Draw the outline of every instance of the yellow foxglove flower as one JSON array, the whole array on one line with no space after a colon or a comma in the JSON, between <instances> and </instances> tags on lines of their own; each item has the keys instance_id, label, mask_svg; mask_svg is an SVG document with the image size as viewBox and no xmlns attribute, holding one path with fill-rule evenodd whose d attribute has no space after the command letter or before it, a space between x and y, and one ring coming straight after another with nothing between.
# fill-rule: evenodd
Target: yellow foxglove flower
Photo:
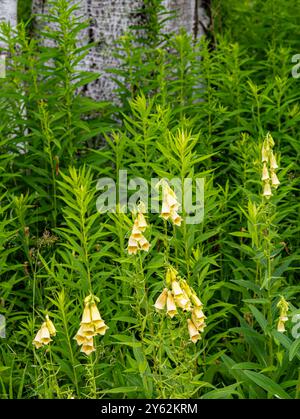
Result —
<instances>
[{"instance_id":1,"label":"yellow foxglove flower","mask_svg":"<svg viewBox=\"0 0 300 419\"><path fill-rule=\"evenodd\" d=\"M268 180L270 179L268 169L266 164L264 161L262 175L261 179L264 180L262 181Z\"/></svg>"},{"instance_id":2,"label":"yellow foxglove flower","mask_svg":"<svg viewBox=\"0 0 300 419\"><path fill-rule=\"evenodd\" d=\"M150 247L150 244L147 239L143 236L139 242L140 248L143 250L148 252Z\"/></svg>"},{"instance_id":3,"label":"yellow foxglove flower","mask_svg":"<svg viewBox=\"0 0 300 419\"><path fill-rule=\"evenodd\" d=\"M95 302L93 302L92 304L91 302L89 309L90 309L91 317L91 321L94 322L98 321L102 321L102 319L99 311Z\"/></svg>"},{"instance_id":4,"label":"yellow foxglove flower","mask_svg":"<svg viewBox=\"0 0 300 419\"><path fill-rule=\"evenodd\" d=\"M206 325L203 321L203 323L197 325L197 330L201 333L205 332L204 331L204 327L205 329Z\"/></svg>"},{"instance_id":5,"label":"yellow foxglove flower","mask_svg":"<svg viewBox=\"0 0 300 419\"><path fill-rule=\"evenodd\" d=\"M137 221L138 220L135 220L132 230L131 236L134 240L139 241L143 236L138 226Z\"/></svg>"},{"instance_id":6,"label":"yellow foxglove flower","mask_svg":"<svg viewBox=\"0 0 300 419\"><path fill-rule=\"evenodd\" d=\"M282 333L286 331L285 326L285 322L279 319L277 326L277 331Z\"/></svg>"},{"instance_id":7,"label":"yellow foxglove flower","mask_svg":"<svg viewBox=\"0 0 300 419\"><path fill-rule=\"evenodd\" d=\"M190 298L192 294L192 291L190 287L184 279L180 279L180 285L183 290L186 294L188 298Z\"/></svg>"},{"instance_id":8,"label":"yellow foxglove flower","mask_svg":"<svg viewBox=\"0 0 300 419\"><path fill-rule=\"evenodd\" d=\"M271 189L270 184L267 180L267 183L266 181L264 185L263 196L264 196L268 199L272 196L272 192Z\"/></svg>"},{"instance_id":9,"label":"yellow foxglove flower","mask_svg":"<svg viewBox=\"0 0 300 419\"><path fill-rule=\"evenodd\" d=\"M177 280L173 280L171 285L173 293L173 294L175 297L178 296L183 296L183 292L180 286L178 281Z\"/></svg>"},{"instance_id":10,"label":"yellow foxglove flower","mask_svg":"<svg viewBox=\"0 0 300 419\"><path fill-rule=\"evenodd\" d=\"M174 225L179 226L181 225L182 219L176 211L172 211L171 216L172 221Z\"/></svg>"},{"instance_id":11,"label":"yellow foxglove flower","mask_svg":"<svg viewBox=\"0 0 300 419\"><path fill-rule=\"evenodd\" d=\"M94 322L95 329L95 333L104 336L106 332L109 327L107 326L103 320L99 320Z\"/></svg>"},{"instance_id":12,"label":"yellow foxglove flower","mask_svg":"<svg viewBox=\"0 0 300 419\"><path fill-rule=\"evenodd\" d=\"M51 336L55 336L56 334L56 330L54 325L52 321L50 320L48 315L46 315L46 324L48 329Z\"/></svg>"},{"instance_id":13,"label":"yellow foxglove flower","mask_svg":"<svg viewBox=\"0 0 300 419\"><path fill-rule=\"evenodd\" d=\"M272 186L276 188L277 190L278 185L279 187L280 182L274 170L272 170L271 173L271 178Z\"/></svg>"},{"instance_id":14,"label":"yellow foxglove flower","mask_svg":"<svg viewBox=\"0 0 300 419\"><path fill-rule=\"evenodd\" d=\"M176 211L179 209L179 205L175 192L168 186L166 191L165 194L164 199L167 203L168 205L171 210Z\"/></svg>"},{"instance_id":15,"label":"yellow foxglove flower","mask_svg":"<svg viewBox=\"0 0 300 419\"><path fill-rule=\"evenodd\" d=\"M137 218L137 225L138 229L142 232L144 232L147 227L148 226L144 216L143 213L138 213Z\"/></svg>"},{"instance_id":16,"label":"yellow foxglove flower","mask_svg":"<svg viewBox=\"0 0 300 419\"><path fill-rule=\"evenodd\" d=\"M191 318L194 324L198 331L203 332L204 328L206 325L204 319L197 319L197 318L193 312L192 314L192 318Z\"/></svg>"},{"instance_id":17,"label":"yellow foxglove flower","mask_svg":"<svg viewBox=\"0 0 300 419\"><path fill-rule=\"evenodd\" d=\"M33 341L33 345L38 349L43 346L43 344L41 340L41 330L40 328L36 335Z\"/></svg>"},{"instance_id":18,"label":"yellow foxglove flower","mask_svg":"<svg viewBox=\"0 0 300 419\"><path fill-rule=\"evenodd\" d=\"M270 168L274 170L278 168L278 166L275 156L271 150L270 161Z\"/></svg>"},{"instance_id":19,"label":"yellow foxglove flower","mask_svg":"<svg viewBox=\"0 0 300 419\"><path fill-rule=\"evenodd\" d=\"M128 244L128 254L135 254L133 255L137 254L138 248L138 243L135 239L130 236Z\"/></svg>"},{"instance_id":20,"label":"yellow foxglove flower","mask_svg":"<svg viewBox=\"0 0 300 419\"><path fill-rule=\"evenodd\" d=\"M82 346L81 351L82 352L86 354L88 356L93 352L95 351L94 342L93 343L93 338L90 339L85 341Z\"/></svg>"},{"instance_id":21,"label":"yellow foxglove flower","mask_svg":"<svg viewBox=\"0 0 300 419\"><path fill-rule=\"evenodd\" d=\"M89 309L89 304L85 304L85 305L82 317L81 323L82 325L85 324L90 324L92 321L90 307Z\"/></svg>"},{"instance_id":22,"label":"yellow foxglove flower","mask_svg":"<svg viewBox=\"0 0 300 419\"><path fill-rule=\"evenodd\" d=\"M45 323L44 321L40 330L41 330L40 341L45 345L47 345L52 339L50 337L50 333L47 327L46 321Z\"/></svg>"},{"instance_id":23,"label":"yellow foxglove flower","mask_svg":"<svg viewBox=\"0 0 300 419\"><path fill-rule=\"evenodd\" d=\"M163 219L168 220L171 215L171 208L170 208L168 203L164 200L163 199L161 214L160 214L162 218L165 218Z\"/></svg>"},{"instance_id":24,"label":"yellow foxglove flower","mask_svg":"<svg viewBox=\"0 0 300 419\"><path fill-rule=\"evenodd\" d=\"M81 323L81 331L84 336L89 337L93 337L95 333L94 326L92 322L90 323Z\"/></svg>"},{"instance_id":25,"label":"yellow foxglove flower","mask_svg":"<svg viewBox=\"0 0 300 419\"><path fill-rule=\"evenodd\" d=\"M284 332L285 330L285 322L289 320L288 319L287 313L289 309L289 304L285 299L282 295L278 303L277 304L277 308L281 309L280 310L280 314L277 326L277 330L280 332Z\"/></svg>"},{"instance_id":26,"label":"yellow foxglove flower","mask_svg":"<svg viewBox=\"0 0 300 419\"><path fill-rule=\"evenodd\" d=\"M266 162L267 163L269 159L269 150L266 146L265 143L262 148L262 162Z\"/></svg>"},{"instance_id":27,"label":"yellow foxglove flower","mask_svg":"<svg viewBox=\"0 0 300 419\"><path fill-rule=\"evenodd\" d=\"M182 310L186 311L190 311L191 309L191 303L185 292L182 293L184 294L177 296L175 296L175 301L176 305L182 309Z\"/></svg>"},{"instance_id":28,"label":"yellow foxglove flower","mask_svg":"<svg viewBox=\"0 0 300 419\"><path fill-rule=\"evenodd\" d=\"M48 315L46 315L46 318L41 327L37 333L33 341L33 345L38 349L44 345L46 345L52 341L51 337L49 336L53 336L56 334L56 330L51 320L50 320Z\"/></svg>"},{"instance_id":29,"label":"yellow foxglove flower","mask_svg":"<svg viewBox=\"0 0 300 419\"><path fill-rule=\"evenodd\" d=\"M82 327L80 327L74 338L79 346L80 345L81 345L87 341L88 337L86 336L85 335L83 329L82 331Z\"/></svg>"},{"instance_id":30,"label":"yellow foxglove flower","mask_svg":"<svg viewBox=\"0 0 300 419\"><path fill-rule=\"evenodd\" d=\"M198 297L193 291L190 297L191 300L193 304L197 307L201 308L203 305L199 298Z\"/></svg>"},{"instance_id":31,"label":"yellow foxglove flower","mask_svg":"<svg viewBox=\"0 0 300 419\"><path fill-rule=\"evenodd\" d=\"M282 295L278 303L277 304L277 308L281 309L280 310L280 316L286 317L289 309L289 303L287 302L283 296Z\"/></svg>"},{"instance_id":32,"label":"yellow foxglove flower","mask_svg":"<svg viewBox=\"0 0 300 419\"><path fill-rule=\"evenodd\" d=\"M203 312L201 308L201 307L198 306L193 309L193 314L197 320L204 320L206 317Z\"/></svg>"},{"instance_id":33,"label":"yellow foxglove flower","mask_svg":"<svg viewBox=\"0 0 300 419\"><path fill-rule=\"evenodd\" d=\"M200 333L199 332L195 326L191 319L189 319L187 320L188 326L188 328L190 339L193 343L195 343L199 340L201 339Z\"/></svg>"},{"instance_id":34,"label":"yellow foxglove flower","mask_svg":"<svg viewBox=\"0 0 300 419\"><path fill-rule=\"evenodd\" d=\"M205 319L206 317L200 307L195 307L192 312L192 320L198 331L203 332L206 325L205 323Z\"/></svg>"},{"instance_id":35,"label":"yellow foxglove flower","mask_svg":"<svg viewBox=\"0 0 300 419\"><path fill-rule=\"evenodd\" d=\"M155 308L159 310L163 310L165 308L167 300L168 293L168 289L166 288L164 288L164 289L157 299L154 305Z\"/></svg>"},{"instance_id":36,"label":"yellow foxglove flower","mask_svg":"<svg viewBox=\"0 0 300 419\"><path fill-rule=\"evenodd\" d=\"M168 291L167 300L167 314L172 318L176 315L177 311L176 306L174 299L174 298L171 291Z\"/></svg>"}]
</instances>

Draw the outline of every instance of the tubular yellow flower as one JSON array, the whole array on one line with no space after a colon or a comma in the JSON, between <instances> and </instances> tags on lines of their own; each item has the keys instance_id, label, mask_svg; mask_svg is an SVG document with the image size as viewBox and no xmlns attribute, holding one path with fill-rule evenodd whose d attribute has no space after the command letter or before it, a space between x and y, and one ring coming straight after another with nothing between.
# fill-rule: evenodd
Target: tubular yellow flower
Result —
<instances>
[{"instance_id":1,"label":"tubular yellow flower","mask_svg":"<svg viewBox=\"0 0 300 419\"><path fill-rule=\"evenodd\" d=\"M203 332L206 325L205 323L205 319L206 317L200 307L195 307L192 312L192 320L194 324L199 332Z\"/></svg>"},{"instance_id":2,"label":"tubular yellow flower","mask_svg":"<svg viewBox=\"0 0 300 419\"><path fill-rule=\"evenodd\" d=\"M85 304L82 319L79 330L77 332L74 338L78 345L82 345L81 351L88 355L95 350L93 342L93 337L97 335L104 335L108 327L103 320L97 307L96 302L100 301L98 297L90 295L84 299Z\"/></svg>"},{"instance_id":3,"label":"tubular yellow flower","mask_svg":"<svg viewBox=\"0 0 300 419\"><path fill-rule=\"evenodd\" d=\"M128 244L128 254L135 254L133 255L137 254L138 248L138 242L130 236Z\"/></svg>"},{"instance_id":4,"label":"tubular yellow flower","mask_svg":"<svg viewBox=\"0 0 300 419\"><path fill-rule=\"evenodd\" d=\"M36 335L33 341L33 345L38 349L43 346L43 344L41 340L41 330L40 328Z\"/></svg>"},{"instance_id":5,"label":"tubular yellow flower","mask_svg":"<svg viewBox=\"0 0 300 419\"><path fill-rule=\"evenodd\" d=\"M91 321L94 322L98 321L102 321L102 319L99 311L94 301L92 304L91 302L89 309L90 309Z\"/></svg>"},{"instance_id":6,"label":"tubular yellow flower","mask_svg":"<svg viewBox=\"0 0 300 419\"><path fill-rule=\"evenodd\" d=\"M181 225L182 219L176 211L172 211L171 216L172 222L173 220L174 225L179 226Z\"/></svg>"},{"instance_id":7,"label":"tubular yellow flower","mask_svg":"<svg viewBox=\"0 0 300 419\"><path fill-rule=\"evenodd\" d=\"M172 318L176 315L177 311L176 306L174 299L174 298L171 291L168 291L167 300L167 314Z\"/></svg>"},{"instance_id":8,"label":"tubular yellow flower","mask_svg":"<svg viewBox=\"0 0 300 419\"><path fill-rule=\"evenodd\" d=\"M285 322L279 319L278 322L277 327L277 331L282 333L286 331L285 326Z\"/></svg>"},{"instance_id":9,"label":"tubular yellow flower","mask_svg":"<svg viewBox=\"0 0 300 419\"><path fill-rule=\"evenodd\" d=\"M82 331L82 327L80 327L74 338L79 346L80 345L81 345L87 341L88 337L86 336L85 335L83 329Z\"/></svg>"},{"instance_id":10,"label":"tubular yellow flower","mask_svg":"<svg viewBox=\"0 0 300 419\"><path fill-rule=\"evenodd\" d=\"M263 196L265 196L268 200L272 195L272 193L269 181L267 181L267 183L266 181L264 185Z\"/></svg>"},{"instance_id":11,"label":"tubular yellow flower","mask_svg":"<svg viewBox=\"0 0 300 419\"><path fill-rule=\"evenodd\" d=\"M180 286L178 281L177 280L173 280L171 284L172 289L173 293L173 295L176 297L180 297L178 296L182 297L183 296L183 292Z\"/></svg>"},{"instance_id":12,"label":"tubular yellow flower","mask_svg":"<svg viewBox=\"0 0 300 419\"><path fill-rule=\"evenodd\" d=\"M88 325L92 322L91 313L88 302L87 304L85 304L85 305L82 317L81 324L88 324Z\"/></svg>"},{"instance_id":13,"label":"tubular yellow flower","mask_svg":"<svg viewBox=\"0 0 300 419\"><path fill-rule=\"evenodd\" d=\"M186 294L188 298L190 298L192 294L192 291L190 287L184 279L180 279L180 285L183 290Z\"/></svg>"},{"instance_id":14,"label":"tubular yellow flower","mask_svg":"<svg viewBox=\"0 0 300 419\"><path fill-rule=\"evenodd\" d=\"M190 311L191 309L191 303L185 292L182 293L184 294L177 296L175 296L175 301L176 305L182 309L182 310L186 311Z\"/></svg>"},{"instance_id":15,"label":"tubular yellow flower","mask_svg":"<svg viewBox=\"0 0 300 419\"><path fill-rule=\"evenodd\" d=\"M50 333L47 327L46 321L45 323L44 321L40 330L41 331L40 340L44 345L47 345L52 339L50 337Z\"/></svg>"},{"instance_id":16,"label":"tubular yellow flower","mask_svg":"<svg viewBox=\"0 0 300 419\"><path fill-rule=\"evenodd\" d=\"M56 330L51 320L50 320L48 315L46 315L45 320L36 335L33 341L33 345L38 349L44 345L48 344L52 341L51 336L55 336L56 334Z\"/></svg>"},{"instance_id":17,"label":"tubular yellow flower","mask_svg":"<svg viewBox=\"0 0 300 419\"><path fill-rule=\"evenodd\" d=\"M138 229L142 232L144 232L147 227L148 226L144 216L143 213L138 213L137 218L137 225Z\"/></svg>"},{"instance_id":18,"label":"tubular yellow flower","mask_svg":"<svg viewBox=\"0 0 300 419\"><path fill-rule=\"evenodd\" d=\"M281 332L285 332L285 322L288 321L288 317L287 315L289 308L289 304L282 295L278 303L277 304L277 308L279 308L280 312L280 314L277 326L277 331Z\"/></svg>"},{"instance_id":19,"label":"tubular yellow flower","mask_svg":"<svg viewBox=\"0 0 300 419\"><path fill-rule=\"evenodd\" d=\"M272 186L277 189L277 188L280 184L280 182L274 170L271 170L271 178Z\"/></svg>"},{"instance_id":20,"label":"tubular yellow flower","mask_svg":"<svg viewBox=\"0 0 300 419\"><path fill-rule=\"evenodd\" d=\"M55 327L53 323L50 319L48 315L46 315L46 324L48 329L51 336L55 336L56 335L56 331Z\"/></svg>"},{"instance_id":21,"label":"tubular yellow flower","mask_svg":"<svg viewBox=\"0 0 300 419\"><path fill-rule=\"evenodd\" d=\"M179 205L175 192L168 186L165 193L164 199L168 204L168 205L171 210L176 211L179 209Z\"/></svg>"},{"instance_id":22,"label":"tubular yellow flower","mask_svg":"<svg viewBox=\"0 0 300 419\"><path fill-rule=\"evenodd\" d=\"M263 181L268 180L270 179L268 169L266 163L267 162L264 162L263 167L262 176L261 178Z\"/></svg>"},{"instance_id":23,"label":"tubular yellow flower","mask_svg":"<svg viewBox=\"0 0 300 419\"><path fill-rule=\"evenodd\" d=\"M161 217L165 219L166 220L168 220L171 215L171 208L170 208L168 203L164 200L162 204Z\"/></svg>"},{"instance_id":24,"label":"tubular yellow flower","mask_svg":"<svg viewBox=\"0 0 300 419\"><path fill-rule=\"evenodd\" d=\"M143 236L140 229L139 228L137 222L137 220L135 220L132 230L131 236L134 240L138 241L142 239Z\"/></svg>"},{"instance_id":25,"label":"tubular yellow flower","mask_svg":"<svg viewBox=\"0 0 300 419\"><path fill-rule=\"evenodd\" d=\"M81 331L83 335L87 337L91 337L95 335L94 326L92 322L90 323L81 323Z\"/></svg>"},{"instance_id":26,"label":"tubular yellow flower","mask_svg":"<svg viewBox=\"0 0 300 419\"><path fill-rule=\"evenodd\" d=\"M189 319L187 320L188 326L188 328L190 339L193 343L195 343L199 340L201 339L200 333L199 332L195 326L191 319Z\"/></svg>"},{"instance_id":27,"label":"tubular yellow flower","mask_svg":"<svg viewBox=\"0 0 300 419\"><path fill-rule=\"evenodd\" d=\"M103 320L99 320L94 322L95 329L95 333L104 336L106 332L109 327L107 326Z\"/></svg>"},{"instance_id":28,"label":"tubular yellow flower","mask_svg":"<svg viewBox=\"0 0 300 419\"><path fill-rule=\"evenodd\" d=\"M278 168L278 166L275 156L271 150L270 159L270 168L274 170Z\"/></svg>"},{"instance_id":29,"label":"tubular yellow flower","mask_svg":"<svg viewBox=\"0 0 300 419\"><path fill-rule=\"evenodd\" d=\"M147 239L143 236L139 242L140 248L143 250L148 252L150 247L150 244Z\"/></svg>"},{"instance_id":30,"label":"tubular yellow flower","mask_svg":"<svg viewBox=\"0 0 300 419\"><path fill-rule=\"evenodd\" d=\"M199 298L198 297L194 292L192 292L190 298L193 304L197 307L201 308L203 305Z\"/></svg>"},{"instance_id":31,"label":"tubular yellow flower","mask_svg":"<svg viewBox=\"0 0 300 419\"><path fill-rule=\"evenodd\" d=\"M193 314L197 320L204 320L206 317L203 312L201 308L201 307L198 306L193 309Z\"/></svg>"},{"instance_id":32,"label":"tubular yellow flower","mask_svg":"<svg viewBox=\"0 0 300 419\"><path fill-rule=\"evenodd\" d=\"M266 146L265 143L262 148L262 162L268 162L269 158L269 150Z\"/></svg>"},{"instance_id":33,"label":"tubular yellow flower","mask_svg":"<svg viewBox=\"0 0 300 419\"><path fill-rule=\"evenodd\" d=\"M93 338L90 339L85 341L82 346L81 351L82 352L86 354L88 356L93 352L95 351L94 342L93 343Z\"/></svg>"},{"instance_id":34,"label":"tubular yellow flower","mask_svg":"<svg viewBox=\"0 0 300 419\"><path fill-rule=\"evenodd\" d=\"M154 305L154 307L158 310L163 310L165 308L167 300L168 290L169 289L165 288L164 289L157 299Z\"/></svg>"}]
</instances>

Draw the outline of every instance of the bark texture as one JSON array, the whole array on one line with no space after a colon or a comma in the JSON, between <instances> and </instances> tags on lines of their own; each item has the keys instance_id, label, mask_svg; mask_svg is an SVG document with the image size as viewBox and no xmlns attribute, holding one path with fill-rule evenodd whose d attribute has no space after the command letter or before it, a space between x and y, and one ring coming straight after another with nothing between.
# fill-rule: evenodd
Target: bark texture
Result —
<instances>
[{"instance_id":1,"label":"bark texture","mask_svg":"<svg viewBox=\"0 0 300 419\"><path fill-rule=\"evenodd\" d=\"M143 0L80 0L80 9L79 13L90 20L91 24L87 31L83 35L82 42L96 42L96 47L94 47L81 65L84 70L100 72L102 76L87 87L86 94L96 99L107 100L112 99L115 85L105 70L109 68L114 68L118 66L118 62L113 56L112 52L114 43L128 28L131 24L137 24L139 18L135 12L136 10L141 8L143 4ZM178 31L182 26L196 38L202 35L209 22L205 7L207 0L164 0L163 3L167 10L176 11L177 17L166 24L166 31ZM33 13L47 13L47 0L33 0Z\"/></svg>"},{"instance_id":2,"label":"bark texture","mask_svg":"<svg viewBox=\"0 0 300 419\"><path fill-rule=\"evenodd\" d=\"M6 20L7 21L11 22L12 25L15 25L17 20L17 0L0 0L0 21Z\"/></svg>"}]
</instances>

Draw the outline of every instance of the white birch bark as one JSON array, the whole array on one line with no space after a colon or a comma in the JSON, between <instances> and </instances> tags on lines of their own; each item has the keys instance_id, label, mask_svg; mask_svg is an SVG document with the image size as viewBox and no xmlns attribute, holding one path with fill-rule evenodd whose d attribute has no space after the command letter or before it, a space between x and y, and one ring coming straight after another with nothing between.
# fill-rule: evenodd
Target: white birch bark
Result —
<instances>
[{"instance_id":1,"label":"white birch bark","mask_svg":"<svg viewBox=\"0 0 300 419\"><path fill-rule=\"evenodd\" d=\"M97 46L92 49L80 66L82 69L101 73L101 77L87 87L86 92L87 95L99 100L109 100L113 97L112 93L116 86L108 74L104 73L106 69L118 67L118 61L113 55L113 47L114 43L128 28L131 25L138 22L138 18L134 12L142 7L144 1L140 0L80 0L80 14L92 21L91 25L84 35L85 42L96 42ZM163 3L166 8L171 11L176 11L177 17L166 24L166 31L178 31L181 27L185 28L187 32L198 38L203 34L203 28L208 26L209 21L203 5L206 0L164 0ZM47 12L47 0L33 0L33 12L38 13L43 13Z\"/></svg>"},{"instance_id":2,"label":"white birch bark","mask_svg":"<svg viewBox=\"0 0 300 419\"><path fill-rule=\"evenodd\" d=\"M4 21L3 20L11 22L13 26L16 24L17 18L17 0L0 0L0 21Z\"/></svg>"}]
</instances>

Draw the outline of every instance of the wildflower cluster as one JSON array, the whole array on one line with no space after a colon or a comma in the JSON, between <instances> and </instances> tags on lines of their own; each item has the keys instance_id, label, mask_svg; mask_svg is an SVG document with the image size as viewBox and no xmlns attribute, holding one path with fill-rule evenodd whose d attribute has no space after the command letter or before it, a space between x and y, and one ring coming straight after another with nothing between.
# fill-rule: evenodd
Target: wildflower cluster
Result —
<instances>
[{"instance_id":1,"label":"wildflower cluster","mask_svg":"<svg viewBox=\"0 0 300 419\"><path fill-rule=\"evenodd\" d=\"M128 247L128 253L131 254L137 254L138 250L148 251L150 247L150 245L148 241L143 234L147 227L148 226L145 218L142 212L143 211L139 211L135 220L134 219L134 223L131 234L129 238Z\"/></svg>"},{"instance_id":2,"label":"wildflower cluster","mask_svg":"<svg viewBox=\"0 0 300 419\"><path fill-rule=\"evenodd\" d=\"M52 341L51 336L55 336L56 334L56 330L52 321L50 320L48 315L46 315L45 320L36 335L33 341L33 345L38 349L44 345L47 345Z\"/></svg>"},{"instance_id":3,"label":"wildflower cluster","mask_svg":"<svg viewBox=\"0 0 300 419\"><path fill-rule=\"evenodd\" d=\"M170 220L174 225L179 226L181 225L182 219L177 212L179 209L179 204L175 193L170 187L166 181L165 180L162 184L163 193L163 197L161 214L160 214L162 218L166 220Z\"/></svg>"},{"instance_id":4,"label":"wildflower cluster","mask_svg":"<svg viewBox=\"0 0 300 419\"><path fill-rule=\"evenodd\" d=\"M278 165L275 156L273 152L273 148L275 144L273 139L270 133L267 133L266 137L263 143L262 150L262 160L263 166L261 179L262 179L264 187L263 191L263 195L268 199L272 196L272 191L271 186L276 189L280 183L276 174L276 169L278 169Z\"/></svg>"},{"instance_id":5,"label":"wildflower cluster","mask_svg":"<svg viewBox=\"0 0 300 419\"><path fill-rule=\"evenodd\" d=\"M277 326L277 331L281 332L285 332L286 331L285 326L285 322L288 321L287 313L289 308L289 304L288 303L282 295L277 305L277 307L280 311L280 314Z\"/></svg>"},{"instance_id":6,"label":"wildflower cluster","mask_svg":"<svg viewBox=\"0 0 300 419\"><path fill-rule=\"evenodd\" d=\"M191 341L194 343L201 339L201 334L206 326L205 321L206 317L202 311L203 305L193 289L193 288L188 285L186 281L178 276L178 272L172 267L168 267L166 275L166 286L155 302L154 307L158 310L162 310L167 309L167 313L172 319L177 313L177 307L182 309L184 311L191 312L191 318L187 319L189 333Z\"/></svg>"},{"instance_id":7,"label":"wildflower cluster","mask_svg":"<svg viewBox=\"0 0 300 419\"><path fill-rule=\"evenodd\" d=\"M84 303L85 305L79 329L74 339L76 340L78 345L81 346L82 344L81 352L86 353L84 354L89 355L95 350L93 337L97 335L104 335L108 327L103 320L97 307L96 302L101 301L96 296L90 295L84 299Z\"/></svg>"}]
</instances>

